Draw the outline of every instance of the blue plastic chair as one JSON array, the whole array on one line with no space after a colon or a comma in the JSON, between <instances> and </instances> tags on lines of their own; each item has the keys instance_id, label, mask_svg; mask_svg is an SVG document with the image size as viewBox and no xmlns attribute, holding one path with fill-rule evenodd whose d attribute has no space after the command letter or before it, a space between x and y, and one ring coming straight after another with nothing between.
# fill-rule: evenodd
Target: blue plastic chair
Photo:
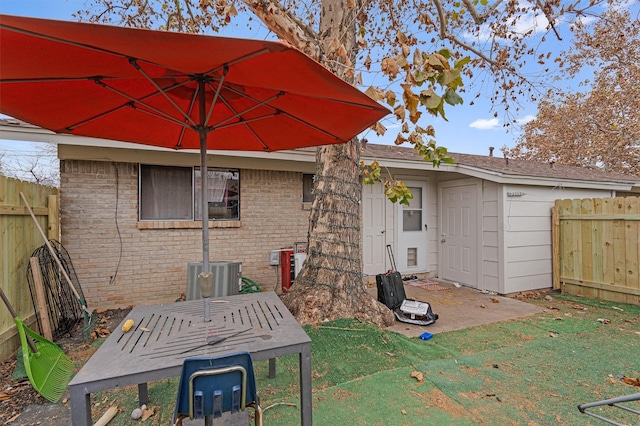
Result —
<instances>
[{"instance_id":1,"label":"blue plastic chair","mask_svg":"<svg viewBox=\"0 0 640 426\"><path fill-rule=\"evenodd\" d=\"M210 423L213 419L221 417L224 412L234 413L245 409L246 405L253 407L255 411L255 425L262 426L262 411L259 405L254 371L251 356L247 351L216 357L196 357L184 359L178 390L176 406L173 418L173 424L187 417L191 419L205 419L205 423Z\"/></svg>"}]
</instances>

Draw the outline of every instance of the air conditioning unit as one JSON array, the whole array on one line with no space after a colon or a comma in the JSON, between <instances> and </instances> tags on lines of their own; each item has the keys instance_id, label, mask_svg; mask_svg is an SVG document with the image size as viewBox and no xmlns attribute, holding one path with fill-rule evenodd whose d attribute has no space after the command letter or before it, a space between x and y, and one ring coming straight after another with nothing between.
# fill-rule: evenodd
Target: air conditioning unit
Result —
<instances>
[{"instance_id":1,"label":"air conditioning unit","mask_svg":"<svg viewBox=\"0 0 640 426\"><path fill-rule=\"evenodd\" d=\"M239 294L242 284L242 266L241 262L210 262L209 264L213 277L214 283L213 288L212 297L221 297L235 295ZM193 300L201 298L198 276L202 271L202 262L188 263L187 276L186 300Z\"/></svg>"}]
</instances>

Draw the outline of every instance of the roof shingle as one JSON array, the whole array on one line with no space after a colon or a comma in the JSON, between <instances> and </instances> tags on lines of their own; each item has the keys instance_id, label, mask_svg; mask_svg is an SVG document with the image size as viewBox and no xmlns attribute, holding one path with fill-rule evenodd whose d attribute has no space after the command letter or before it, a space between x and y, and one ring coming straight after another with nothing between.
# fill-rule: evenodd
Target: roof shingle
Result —
<instances>
[{"instance_id":1,"label":"roof shingle","mask_svg":"<svg viewBox=\"0 0 640 426\"><path fill-rule=\"evenodd\" d=\"M501 158L489 156L455 153L448 153L458 165L472 167L509 176L524 176L557 179L565 179L598 182L633 183L640 183L640 176L626 175L618 173L611 173L598 170L566 165L554 164L540 162ZM406 147L372 144L366 144L365 155L382 160L386 158L407 161L414 161L419 162L423 161L412 148Z\"/></svg>"}]
</instances>

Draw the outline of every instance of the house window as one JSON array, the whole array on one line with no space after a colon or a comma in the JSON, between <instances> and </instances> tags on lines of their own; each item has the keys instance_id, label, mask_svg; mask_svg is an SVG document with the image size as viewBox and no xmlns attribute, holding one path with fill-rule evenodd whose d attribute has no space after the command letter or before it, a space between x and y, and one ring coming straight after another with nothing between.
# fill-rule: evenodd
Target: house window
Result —
<instances>
[{"instance_id":1,"label":"house window","mask_svg":"<svg viewBox=\"0 0 640 426\"><path fill-rule=\"evenodd\" d=\"M231 170L208 168L208 173L207 171L209 219L228 220L239 220L239 198L240 200L239 169ZM200 168L194 169L195 203L195 220L202 220L201 207L201 177Z\"/></svg>"},{"instance_id":2,"label":"house window","mask_svg":"<svg viewBox=\"0 0 640 426\"><path fill-rule=\"evenodd\" d=\"M422 231L422 188L418 187L410 187L409 189L414 197L410 202L410 206L402 205L403 223L403 232L414 231Z\"/></svg>"},{"instance_id":3,"label":"house window","mask_svg":"<svg viewBox=\"0 0 640 426\"><path fill-rule=\"evenodd\" d=\"M314 189L314 174L303 174L303 203L312 203L314 199L313 189Z\"/></svg>"},{"instance_id":4,"label":"house window","mask_svg":"<svg viewBox=\"0 0 640 426\"><path fill-rule=\"evenodd\" d=\"M146 165L140 165L140 191L139 195L140 203L139 220L201 220L202 216L201 211L200 169L191 167L181 167ZM222 169L208 168L208 186L209 218L221 220L239 220L239 199L240 195L239 176L239 169Z\"/></svg>"}]
</instances>

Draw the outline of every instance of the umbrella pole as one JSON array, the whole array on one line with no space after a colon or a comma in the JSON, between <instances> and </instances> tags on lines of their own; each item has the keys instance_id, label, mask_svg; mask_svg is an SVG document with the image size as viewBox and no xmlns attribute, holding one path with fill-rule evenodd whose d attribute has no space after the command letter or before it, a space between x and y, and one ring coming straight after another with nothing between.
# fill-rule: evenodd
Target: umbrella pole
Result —
<instances>
[{"instance_id":1,"label":"umbrella pole","mask_svg":"<svg viewBox=\"0 0 640 426\"><path fill-rule=\"evenodd\" d=\"M200 141L200 168L201 174L202 240L203 262L202 272L199 276L199 281L201 294L204 299L204 322L211 322L209 297L211 297L213 288L213 277L209 268L209 213L207 192L208 186L207 151L207 133L205 128L206 114L206 106L204 80L199 81L199 101L200 127L199 131Z\"/></svg>"}]
</instances>

